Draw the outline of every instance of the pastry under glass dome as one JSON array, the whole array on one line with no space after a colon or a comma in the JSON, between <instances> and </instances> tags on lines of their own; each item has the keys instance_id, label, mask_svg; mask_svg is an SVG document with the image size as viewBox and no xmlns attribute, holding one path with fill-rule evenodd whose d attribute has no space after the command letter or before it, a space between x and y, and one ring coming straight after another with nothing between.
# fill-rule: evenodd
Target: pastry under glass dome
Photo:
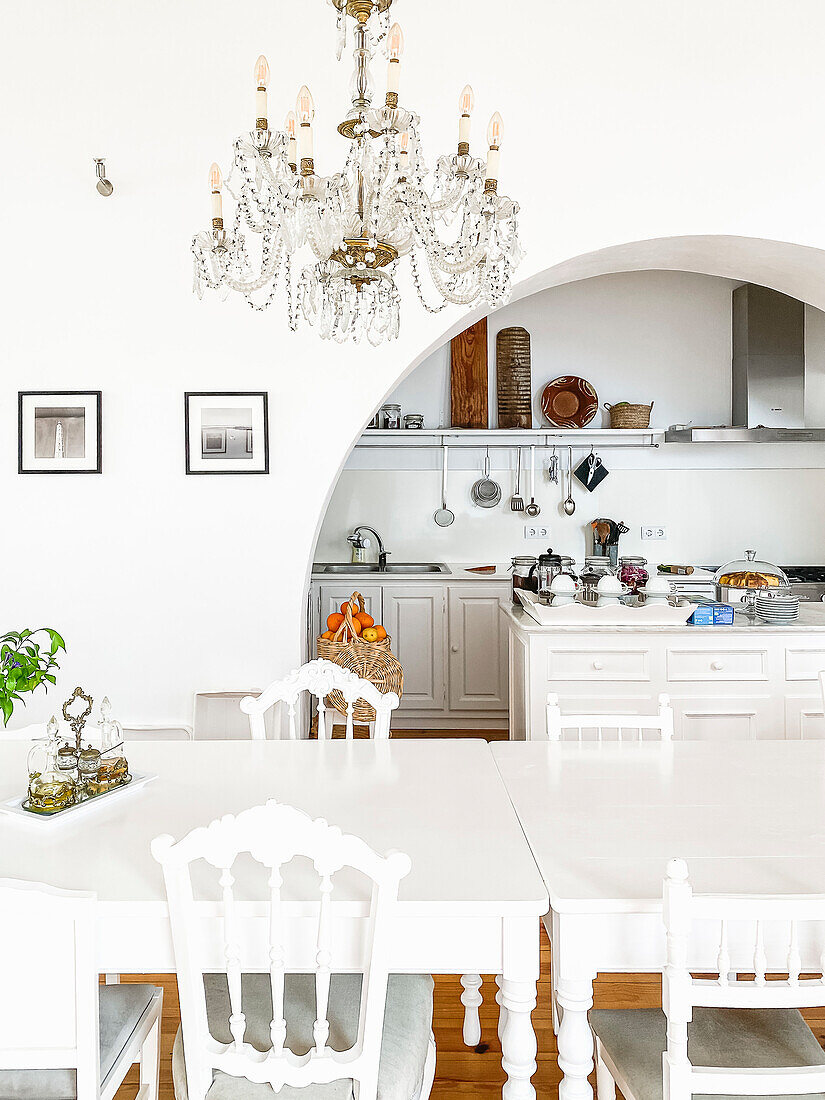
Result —
<instances>
[{"instance_id":1,"label":"pastry under glass dome","mask_svg":"<svg viewBox=\"0 0 825 1100\"><path fill-rule=\"evenodd\" d=\"M751 602L761 592L789 589L789 580L784 571L774 564L757 558L755 550L746 550L744 557L728 562L717 570L715 577L717 592L717 599L725 603Z\"/></svg>"}]
</instances>

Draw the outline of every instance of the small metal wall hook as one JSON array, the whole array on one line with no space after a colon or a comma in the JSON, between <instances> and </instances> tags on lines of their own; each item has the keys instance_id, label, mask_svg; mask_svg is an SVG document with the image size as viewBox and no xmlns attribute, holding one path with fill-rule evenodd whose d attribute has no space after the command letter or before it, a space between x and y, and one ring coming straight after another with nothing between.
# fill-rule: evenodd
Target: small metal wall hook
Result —
<instances>
[{"instance_id":1,"label":"small metal wall hook","mask_svg":"<svg viewBox=\"0 0 825 1100\"><path fill-rule=\"evenodd\" d=\"M106 178L105 171L105 163L104 158L94 158L96 166L96 173L97 179L96 188L99 194L104 197L108 197L112 195L114 189L112 183Z\"/></svg>"}]
</instances>

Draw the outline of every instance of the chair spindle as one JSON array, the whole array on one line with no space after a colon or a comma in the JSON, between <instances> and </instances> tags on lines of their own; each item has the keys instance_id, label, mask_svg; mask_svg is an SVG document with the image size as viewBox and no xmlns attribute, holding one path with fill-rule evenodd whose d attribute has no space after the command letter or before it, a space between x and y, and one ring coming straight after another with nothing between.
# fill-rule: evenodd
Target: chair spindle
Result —
<instances>
[{"instance_id":1,"label":"chair spindle","mask_svg":"<svg viewBox=\"0 0 825 1100\"><path fill-rule=\"evenodd\" d=\"M271 1056L279 1056L284 1050L287 1026L285 1016L284 996L285 978L285 957L280 899L280 889L283 882L279 867L273 867L269 878L270 896L270 979L273 1013L270 1025Z\"/></svg>"},{"instance_id":2,"label":"chair spindle","mask_svg":"<svg viewBox=\"0 0 825 1100\"><path fill-rule=\"evenodd\" d=\"M234 895L233 890L234 880L230 865L223 867L219 882L222 889L224 930L224 953L226 961L230 1006L229 1026L237 1051L242 1050L246 1024L245 1016L242 1010L242 991L240 953L235 929L234 912Z\"/></svg>"},{"instance_id":3,"label":"chair spindle","mask_svg":"<svg viewBox=\"0 0 825 1100\"><path fill-rule=\"evenodd\" d=\"M331 962L329 912L330 900L333 887L330 874L324 874L321 878L320 889L321 893L319 914L316 961L316 1018L313 1029L316 1052L319 1056L324 1053L329 1035L328 1006L331 975Z\"/></svg>"}]
</instances>

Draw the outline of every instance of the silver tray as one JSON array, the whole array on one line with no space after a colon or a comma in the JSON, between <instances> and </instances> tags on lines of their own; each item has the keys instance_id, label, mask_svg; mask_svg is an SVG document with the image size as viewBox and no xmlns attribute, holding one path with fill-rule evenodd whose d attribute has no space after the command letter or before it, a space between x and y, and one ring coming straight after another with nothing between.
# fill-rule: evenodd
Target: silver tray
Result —
<instances>
[{"instance_id":1,"label":"silver tray","mask_svg":"<svg viewBox=\"0 0 825 1100\"><path fill-rule=\"evenodd\" d=\"M75 821L77 816L108 804L110 800L119 796L124 797L157 778L156 774L133 774L130 782L50 814L44 814L26 809L24 805L27 800L27 795L17 796L4 802L0 802L0 814L10 816L32 822L52 823L70 818Z\"/></svg>"}]
</instances>

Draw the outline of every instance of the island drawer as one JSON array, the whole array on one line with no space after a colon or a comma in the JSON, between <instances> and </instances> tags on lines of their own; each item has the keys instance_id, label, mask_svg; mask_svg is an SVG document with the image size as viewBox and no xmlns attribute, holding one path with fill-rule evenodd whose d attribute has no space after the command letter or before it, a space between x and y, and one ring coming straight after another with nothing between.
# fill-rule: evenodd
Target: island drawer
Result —
<instances>
[{"instance_id":1,"label":"island drawer","mask_svg":"<svg viewBox=\"0 0 825 1100\"><path fill-rule=\"evenodd\" d=\"M552 681L596 681L645 682L650 680L650 650L646 648L624 648L620 649L593 647L578 649L550 649L547 655L547 678Z\"/></svg>"},{"instance_id":2,"label":"island drawer","mask_svg":"<svg viewBox=\"0 0 825 1100\"><path fill-rule=\"evenodd\" d=\"M681 649L667 648L667 679L672 682L711 681L758 681L768 679L768 654L766 649L743 649L687 648Z\"/></svg>"},{"instance_id":3,"label":"island drawer","mask_svg":"<svg viewBox=\"0 0 825 1100\"><path fill-rule=\"evenodd\" d=\"M820 672L825 669L825 648L794 648L788 647L785 651L785 680L790 681L817 680Z\"/></svg>"}]
</instances>

